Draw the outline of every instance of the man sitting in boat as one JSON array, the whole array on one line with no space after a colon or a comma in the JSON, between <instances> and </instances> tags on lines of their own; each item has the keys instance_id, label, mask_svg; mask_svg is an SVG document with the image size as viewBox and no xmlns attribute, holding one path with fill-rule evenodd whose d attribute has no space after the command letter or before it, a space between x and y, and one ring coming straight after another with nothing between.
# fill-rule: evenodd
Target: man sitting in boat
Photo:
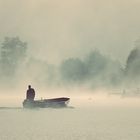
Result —
<instances>
[{"instance_id":1,"label":"man sitting in boat","mask_svg":"<svg viewBox=\"0 0 140 140\"><path fill-rule=\"evenodd\" d=\"M26 95L26 99L33 101L35 97L35 91L32 87L31 89L31 85L29 85L28 88Z\"/></svg>"}]
</instances>

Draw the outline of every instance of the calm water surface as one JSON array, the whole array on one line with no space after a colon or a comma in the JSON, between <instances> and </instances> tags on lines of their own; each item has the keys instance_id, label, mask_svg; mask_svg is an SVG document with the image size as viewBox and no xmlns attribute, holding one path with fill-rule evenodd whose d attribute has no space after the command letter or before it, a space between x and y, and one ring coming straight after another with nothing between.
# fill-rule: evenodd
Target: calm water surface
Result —
<instances>
[{"instance_id":1,"label":"calm water surface","mask_svg":"<svg viewBox=\"0 0 140 140\"><path fill-rule=\"evenodd\" d=\"M102 105L101 102L106 99L102 99L92 100L91 98L87 98L88 103L85 108L85 102L81 102L76 105L75 103L75 108L59 109L32 109L34 110L19 108L12 108L14 109L2 108L0 110L0 140L140 140L140 107L137 103L140 102L140 98L135 101L131 102L131 99L127 100L121 99L120 104L119 102L117 106L117 101L112 98L110 101L106 101Z\"/></svg>"},{"instance_id":2,"label":"calm water surface","mask_svg":"<svg viewBox=\"0 0 140 140\"><path fill-rule=\"evenodd\" d=\"M36 110L16 109L0 109L0 140L56 140L94 140L140 140L140 108L100 108L86 109L76 108L74 109L40 109Z\"/></svg>"}]
</instances>

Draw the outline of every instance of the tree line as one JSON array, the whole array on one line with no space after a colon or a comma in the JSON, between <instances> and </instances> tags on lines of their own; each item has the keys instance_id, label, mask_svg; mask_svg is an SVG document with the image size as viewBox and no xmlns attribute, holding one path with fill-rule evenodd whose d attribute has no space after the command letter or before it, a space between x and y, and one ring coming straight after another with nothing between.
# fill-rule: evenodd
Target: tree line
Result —
<instances>
[{"instance_id":1,"label":"tree line","mask_svg":"<svg viewBox=\"0 0 140 140\"><path fill-rule=\"evenodd\" d=\"M35 57L29 57L28 52L28 44L20 39L19 37L5 37L4 41L1 43L0 52L0 82L8 84L15 83L25 80L25 79L48 86L69 86L86 84L90 87L104 87L119 86L123 83L139 83L140 79L140 50L139 46L134 47L134 48L129 54L126 63L125 67L122 66L119 61L113 60L109 57L102 54L96 50L91 52L84 57L84 59L76 58L70 58L63 60L59 66L56 66L52 64L49 64L45 61L40 60Z\"/></svg>"}]
</instances>

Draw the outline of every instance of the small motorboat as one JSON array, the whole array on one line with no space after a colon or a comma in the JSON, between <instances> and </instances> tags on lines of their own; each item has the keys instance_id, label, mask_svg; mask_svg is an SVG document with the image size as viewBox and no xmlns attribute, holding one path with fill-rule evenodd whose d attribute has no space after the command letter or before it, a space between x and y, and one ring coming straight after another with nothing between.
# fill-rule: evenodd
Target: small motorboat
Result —
<instances>
[{"instance_id":1,"label":"small motorboat","mask_svg":"<svg viewBox=\"0 0 140 140\"><path fill-rule=\"evenodd\" d=\"M48 99L34 100L25 99L23 102L23 107L26 108L46 108L50 107L54 108L61 107L67 107L68 102L69 104L70 98L64 97L60 97L62 98L56 98Z\"/></svg>"}]
</instances>

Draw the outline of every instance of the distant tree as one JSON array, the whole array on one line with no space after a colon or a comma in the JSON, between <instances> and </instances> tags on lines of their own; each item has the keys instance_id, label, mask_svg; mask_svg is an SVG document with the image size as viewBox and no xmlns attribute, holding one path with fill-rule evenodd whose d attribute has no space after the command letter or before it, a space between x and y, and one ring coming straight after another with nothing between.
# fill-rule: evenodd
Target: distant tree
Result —
<instances>
[{"instance_id":1,"label":"distant tree","mask_svg":"<svg viewBox=\"0 0 140 140\"><path fill-rule=\"evenodd\" d=\"M96 50L97 51L94 51L88 54L85 60L86 67L88 68L90 77L92 77L96 76L102 72L105 68L108 62L108 59L104 56L101 54L100 53L100 52Z\"/></svg>"},{"instance_id":2,"label":"distant tree","mask_svg":"<svg viewBox=\"0 0 140 140\"><path fill-rule=\"evenodd\" d=\"M3 75L10 76L14 75L18 66L18 65L22 63L24 58L25 58L27 46L27 43L23 42L18 38L20 37L5 37L3 44L2 42L1 51L1 60L0 58L1 74Z\"/></svg>"},{"instance_id":3,"label":"distant tree","mask_svg":"<svg viewBox=\"0 0 140 140\"><path fill-rule=\"evenodd\" d=\"M88 78L91 82L93 85L94 86L111 86L116 85L120 83L120 80L122 76L123 71L121 66L119 62L117 61L112 60L112 59L107 56L102 55L98 50L96 50L88 54L84 61L86 66L88 69Z\"/></svg>"},{"instance_id":4,"label":"distant tree","mask_svg":"<svg viewBox=\"0 0 140 140\"><path fill-rule=\"evenodd\" d=\"M129 75L134 76L136 75L137 77L139 73L140 74L139 70L140 72L140 39L136 39L138 40L135 40L134 44L135 48L131 51L127 59L125 71L127 76L131 76Z\"/></svg>"},{"instance_id":5,"label":"distant tree","mask_svg":"<svg viewBox=\"0 0 140 140\"><path fill-rule=\"evenodd\" d=\"M136 46L138 47L136 47L132 50L128 56L125 69L124 71L125 77L126 86L127 85L135 87L139 86L140 82L140 47Z\"/></svg>"},{"instance_id":6,"label":"distant tree","mask_svg":"<svg viewBox=\"0 0 140 140\"><path fill-rule=\"evenodd\" d=\"M136 77L134 76L138 77L140 73L140 48L138 47L136 48L134 48L130 53L127 60L125 71L127 76L131 76Z\"/></svg>"},{"instance_id":7,"label":"distant tree","mask_svg":"<svg viewBox=\"0 0 140 140\"><path fill-rule=\"evenodd\" d=\"M117 61L115 61L108 57L103 55L98 51L93 51L87 55L83 61L78 58L70 58L66 60L62 63L60 68L61 74L62 79L67 83L86 83L86 82L92 86L114 86L119 85L120 82L122 77L123 71L123 70L119 62Z\"/></svg>"},{"instance_id":8,"label":"distant tree","mask_svg":"<svg viewBox=\"0 0 140 140\"><path fill-rule=\"evenodd\" d=\"M83 62L79 59L78 58L74 59L75 58L71 58L66 60L61 64L60 72L61 70L61 76L63 80L71 82L75 82L79 81L84 80L87 74L87 69Z\"/></svg>"}]
</instances>

